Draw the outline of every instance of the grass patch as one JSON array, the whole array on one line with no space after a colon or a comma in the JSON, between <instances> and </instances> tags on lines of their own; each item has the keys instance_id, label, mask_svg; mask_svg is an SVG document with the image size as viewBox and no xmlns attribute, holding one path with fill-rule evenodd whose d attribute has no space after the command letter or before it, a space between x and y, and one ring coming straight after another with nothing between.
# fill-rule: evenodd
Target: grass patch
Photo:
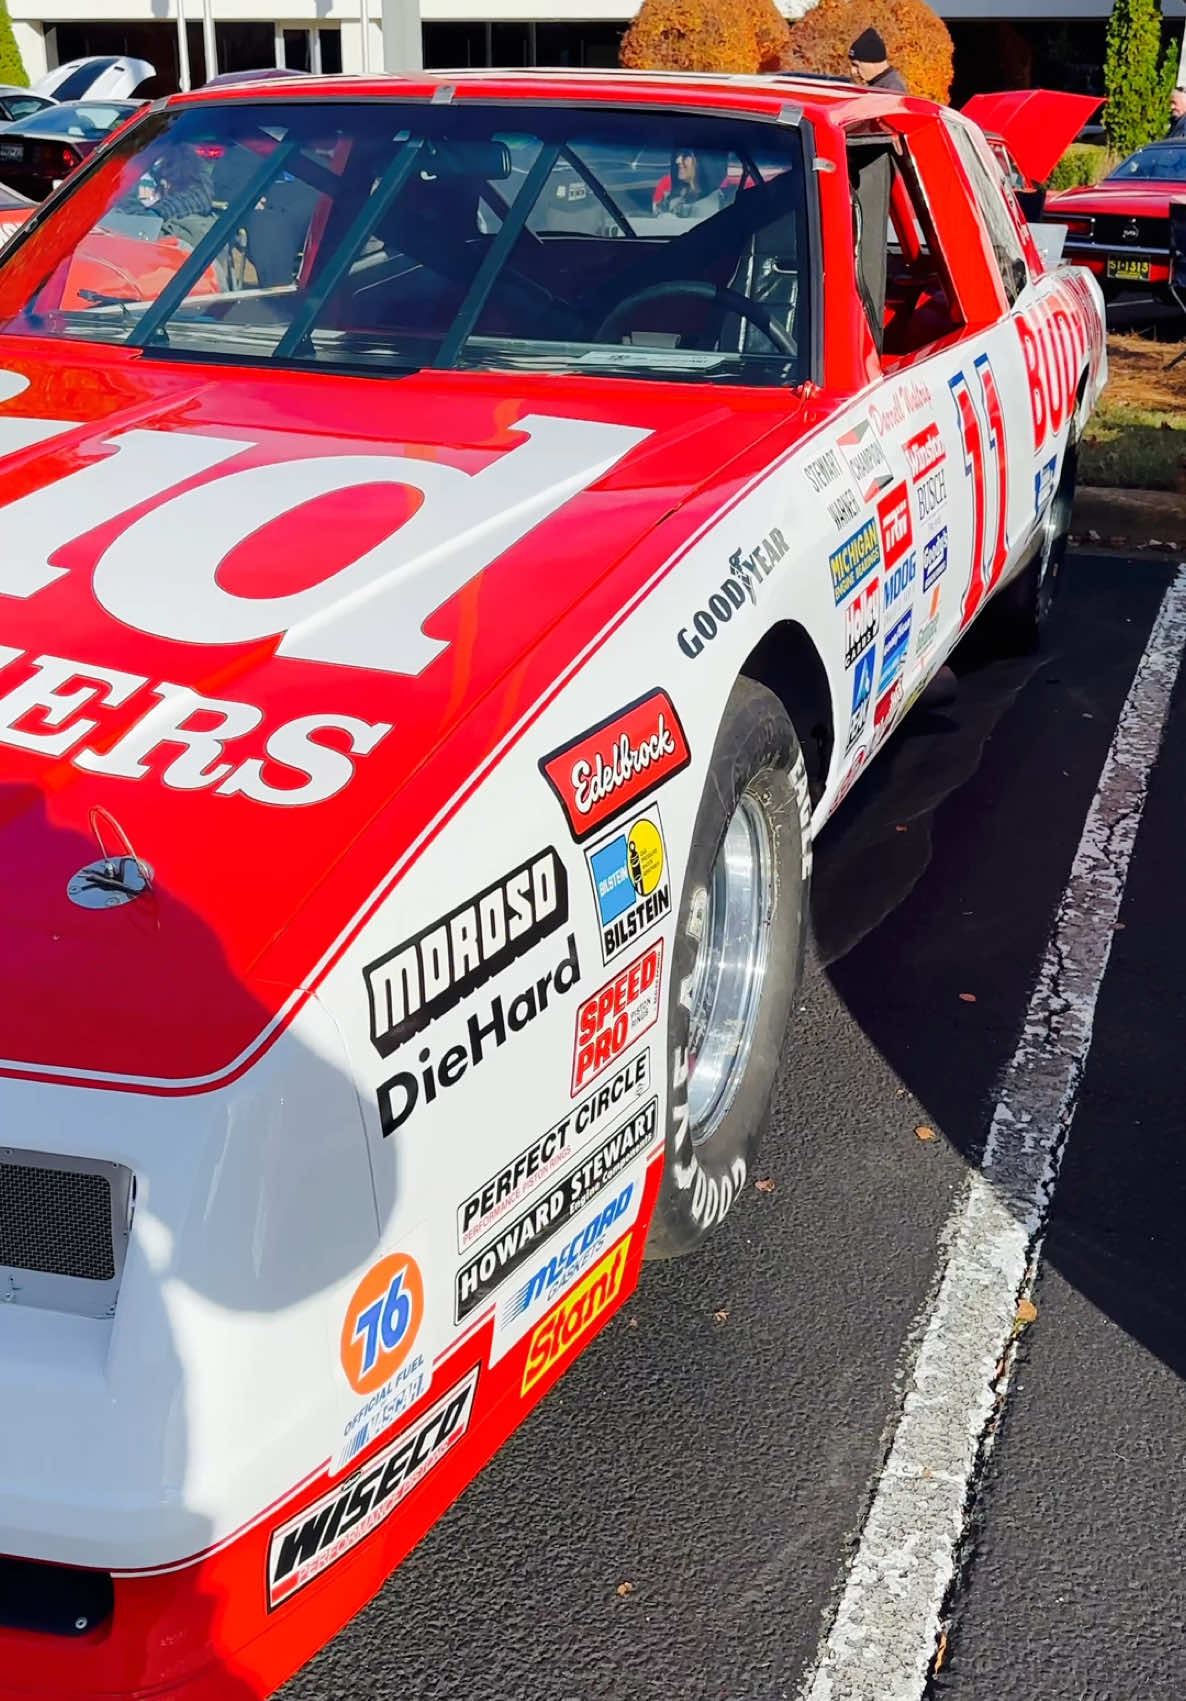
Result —
<instances>
[{"instance_id":1,"label":"grass patch","mask_svg":"<svg viewBox=\"0 0 1186 1701\"><path fill-rule=\"evenodd\" d=\"M1186 492L1186 360L1172 372L1167 369L1182 347L1114 334L1108 337L1109 382L1098 407L1087 426L1080 452L1080 481L1087 485Z\"/></svg>"}]
</instances>

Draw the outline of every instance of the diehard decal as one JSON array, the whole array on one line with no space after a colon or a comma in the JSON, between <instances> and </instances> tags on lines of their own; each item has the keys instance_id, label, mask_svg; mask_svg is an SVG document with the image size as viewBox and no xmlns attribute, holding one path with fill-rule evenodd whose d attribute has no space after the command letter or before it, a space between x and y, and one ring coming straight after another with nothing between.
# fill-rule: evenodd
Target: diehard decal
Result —
<instances>
[{"instance_id":1,"label":"diehard decal","mask_svg":"<svg viewBox=\"0 0 1186 1701\"><path fill-rule=\"evenodd\" d=\"M662 975L663 941L659 939L580 1005L576 1016L571 1088L572 1097L618 1059L625 1050L658 1021Z\"/></svg>"},{"instance_id":2,"label":"diehard decal","mask_svg":"<svg viewBox=\"0 0 1186 1701\"><path fill-rule=\"evenodd\" d=\"M615 1302L623 1288L631 1236L626 1236L566 1295L533 1332L527 1353L521 1392L526 1394L573 1349Z\"/></svg>"},{"instance_id":3,"label":"diehard decal","mask_svg":"<svg viewBox=\"0 0 1186 1701\"><path fill-rule=\"evenodd\" d=\"M550 846L363 969L370 1005L371 1042L384 1058L565 923L569 914L566 870L555 849Z\"/></svg>"},{"instance_id":4,"label":"diehard decal","mask_svg":"<svg viewBox=\"0 0 1186 1701\"><path fill-rule=\"evenodd\" d=\"M540 768L561 804L574 839L579 843L628 810L689 765L690 754L684 731L667 692L657 688L541 760Z\"/></svg>"},{"instance_id":5,"label":"diehard decal","mask_svg":"<svg viewBox=\"0 0 1186 1701\"><path fill-rule=\"evenodd\" d=\"M377 1529L468 1430L479 1373L476 1367L396 1440L329 1493L271 1533L268 1550L267 1603L270 1611L283 1604Z\"/></svg>"},{"instance_id":6,"label":"diehard decal","mask_svg":"<svg viewBox=\"0 0 1186 1701\"><path fill-rule=\"evenodd\" d=\"M671 874L658 806L653 805L586 853L598 918L603 962L608 964L670 914L672 905Z\"/></svg>"},{"instance_id":7,"label":"diehard decal","mask_svg":"<svg viewBox=\"0 0 1186 1701\"><path fill-rule=\"evenodd\" d=\"M829 557L834 601L838 606L856 588L858 584L880 565L881 557L876 520L871 518Z\"/></svg>"},{"instance_id":8,"label":"diehard decal","mask_svg":"<svg viewBox=\"0 0 1186 1701\"><path fill-rule=\"evenodd\" d=\"M462 1202L457 1211L458 1248L462 1253L484 1236L529 1196L544 1185L593 1139L604 1121L632 1098L641 1097L651 1082L651 1053L646 1048L627 1061L609 1079L604 1081L556 1124L535 1140Z\"/></svg>"},{"instance_id":9,"label":"diehard decal","mask_svg":"<svg viewBox=\"0 0 1186 1701\"><path fill-rule=\"evenodd\" d=\"M460 1268L455 1281L456 1322L462 1324L535 1254L541 1244L555 1236L653 1144L658 1133L658 1099L651 1099L536 1199L535 1203L501 1229ZM570 1241L570 1248L580 1248L584 1235ZM593 1220L601 1225L603 1213ZM597 1227L592 1238L604 1231Z\"/></svg>"}]
</instances>

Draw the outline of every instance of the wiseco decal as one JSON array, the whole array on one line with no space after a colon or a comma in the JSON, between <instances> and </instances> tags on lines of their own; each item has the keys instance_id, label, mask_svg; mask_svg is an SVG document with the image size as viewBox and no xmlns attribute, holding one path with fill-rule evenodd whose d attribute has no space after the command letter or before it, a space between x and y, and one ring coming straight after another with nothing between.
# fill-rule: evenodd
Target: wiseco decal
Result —
<instances>
[{"instance_id":1,"label":"wiseco decal","mask_svg":"<svg viewBox=\"0 0 1186 1701\"><path fill-rule=\"evenodd\" d=\"M684 769L691 760L686 736L667 691L655 689L539 761L540 769L562 806L574 839L581 842Z\"/></svg>"},{"instance_id":2,"label":"wiseco decal","mask_svg":"<svg viewBox=\"0 0 1186 1701\"><path fill-rule=\"evenodd\" d=\"M104 445L115 451L0 508L0 595L29 599L69 571L51 564L74 540L151 502L107 547L93 567L93 596L116 620L141 631L188 644L255 644L278 637L275 655L416 677L448 646L423 630L441 607L535 527L612 468L650 433L647 429L533 413L509 423L517 442L473 474L427 456L343 453L226 469L226 464L258 446L248 439L143 428L116 434ZM374 485L409 487L421 498L412 516L360 557L300 591L276 597L239 596L219 582L220 567L232 552L311 500ZM29 387L27 377L0 370L0 457L73 431L78 422L6 416L2 406ZM176 487L197 477L202 481L174 495Z\"/></svg>"},{"instance_id":3,"label":"wiseco decal","mask_svg":"<svg viewBox=\"0 0 1186 1701\"><path fill-rule=\"evenodd\" d=\"M566 870L556 850L548 847L369 965L363 971L369 998L372 1045L384 1058L566 922L569 914Z\"/></svg>"},{"instance_id":4,"label":"wiseco decal","mask_svg":"<svg viewBox=\"0 0 1186 1701\"><path fill-rule=\"evenodd\" d=\"M576 1016L571 1088L572 1097L618 1059L623 1052L658 1021L662 975L663 942L660 937L620 972L580 1005Z\"/></svg>"},{"instance_id":5,"label":"wiseco decal","mask_svg":"<svg viewBox=\"0 0 1186 1701\"><path fill-rule=\"evenodd\" d=\"M476 1367L394 1442L328 1494L271 1534L268 1556L267 1601L269 1611L281 1605L372 1533L425 1477L468 1429L479 1372Z\"/></svg>"},{"instance_id":6,"label":"wiseco decal","mask_svg":"<svg viewBox=\"0 0 1186 1701\"><path fill-rule=\"evenodd\" d=\"M622 1291L631 1238L628 1234L575 1286L543 1320L532 1334L527 1354L521 1392L526 1395L594 1326L613 1304Z\"/></svg>"}]
</instances>

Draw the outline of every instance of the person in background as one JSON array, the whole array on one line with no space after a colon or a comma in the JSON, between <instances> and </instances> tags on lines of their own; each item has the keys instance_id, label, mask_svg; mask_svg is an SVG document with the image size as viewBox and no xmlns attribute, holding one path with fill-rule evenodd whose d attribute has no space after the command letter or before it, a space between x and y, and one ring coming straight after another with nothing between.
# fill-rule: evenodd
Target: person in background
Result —
<instances>
[{"instance_id":1,"label":"person in background","mask_svg":"<svg viewBox=\"0 0 1186 1701\"><path fill-rule=\"evenodd\" d=\"M906 84L900 73L889 64L885 42L876 30L868 28L855 40L849 50L849 60L855 76L869 87L888 92L907 93Z\"/></svg>"},{"instance_id":2,"label":"person in background","mask_svg":"<svg viewBox=\"0 0 1186 1701\"><path fill-rule=\"evenodd\" d=\"M673 152L670 188L657 204L656 210L699 219L710 216L727 204L723 186L726 178L728 161L724 155L697 152L689 147L677 147Z\"/></svg>"},{"instance_id":3,"label":"person in background","mask_svg":"<svg viewBox=\"0 0 1186 1701\"><path fill-rule=\"evenodd\" d=\"M1186 84L1181 84L1173 90L1171 97L1171 123L1167 134L1170 138L1186 140Z\"/></svg>"}]
</instances>

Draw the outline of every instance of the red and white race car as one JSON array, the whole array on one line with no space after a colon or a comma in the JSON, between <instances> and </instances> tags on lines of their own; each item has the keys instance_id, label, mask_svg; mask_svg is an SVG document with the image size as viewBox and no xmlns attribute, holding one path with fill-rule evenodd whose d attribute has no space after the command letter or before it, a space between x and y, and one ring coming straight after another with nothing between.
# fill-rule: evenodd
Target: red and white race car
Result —
<instances>
[{"instance_id":1,"label":"red and white race car","mask_svg":"<svg viewBox=\"0 0 1186 1701\"><path fill-rule=\"evenodd\" d=\"M983 613L1029 641L1044 621L1065 548L1079 434L1106 376L1100 291L1085 272L1045 272L991 149L963 116L927 103L828 83L611 74L453 74L199 93L149 111L90 161L0 261L0 840L5 862L0 1038L0 1697L248 1697L271 1693L358 1609L632 1291L644 1256L688 1252L722 1221L750 1172L803 953L812 839L967 629ZM188 156L220 162L217 211L181 257L131 289L73 286L78 261L165 147L182 182ZM623 209L630 176L677 149L717 161L713 194L656 221L649 180ZM556 229L548 186L579 179L605 221Z\"/></svg>"}]
</instances>

